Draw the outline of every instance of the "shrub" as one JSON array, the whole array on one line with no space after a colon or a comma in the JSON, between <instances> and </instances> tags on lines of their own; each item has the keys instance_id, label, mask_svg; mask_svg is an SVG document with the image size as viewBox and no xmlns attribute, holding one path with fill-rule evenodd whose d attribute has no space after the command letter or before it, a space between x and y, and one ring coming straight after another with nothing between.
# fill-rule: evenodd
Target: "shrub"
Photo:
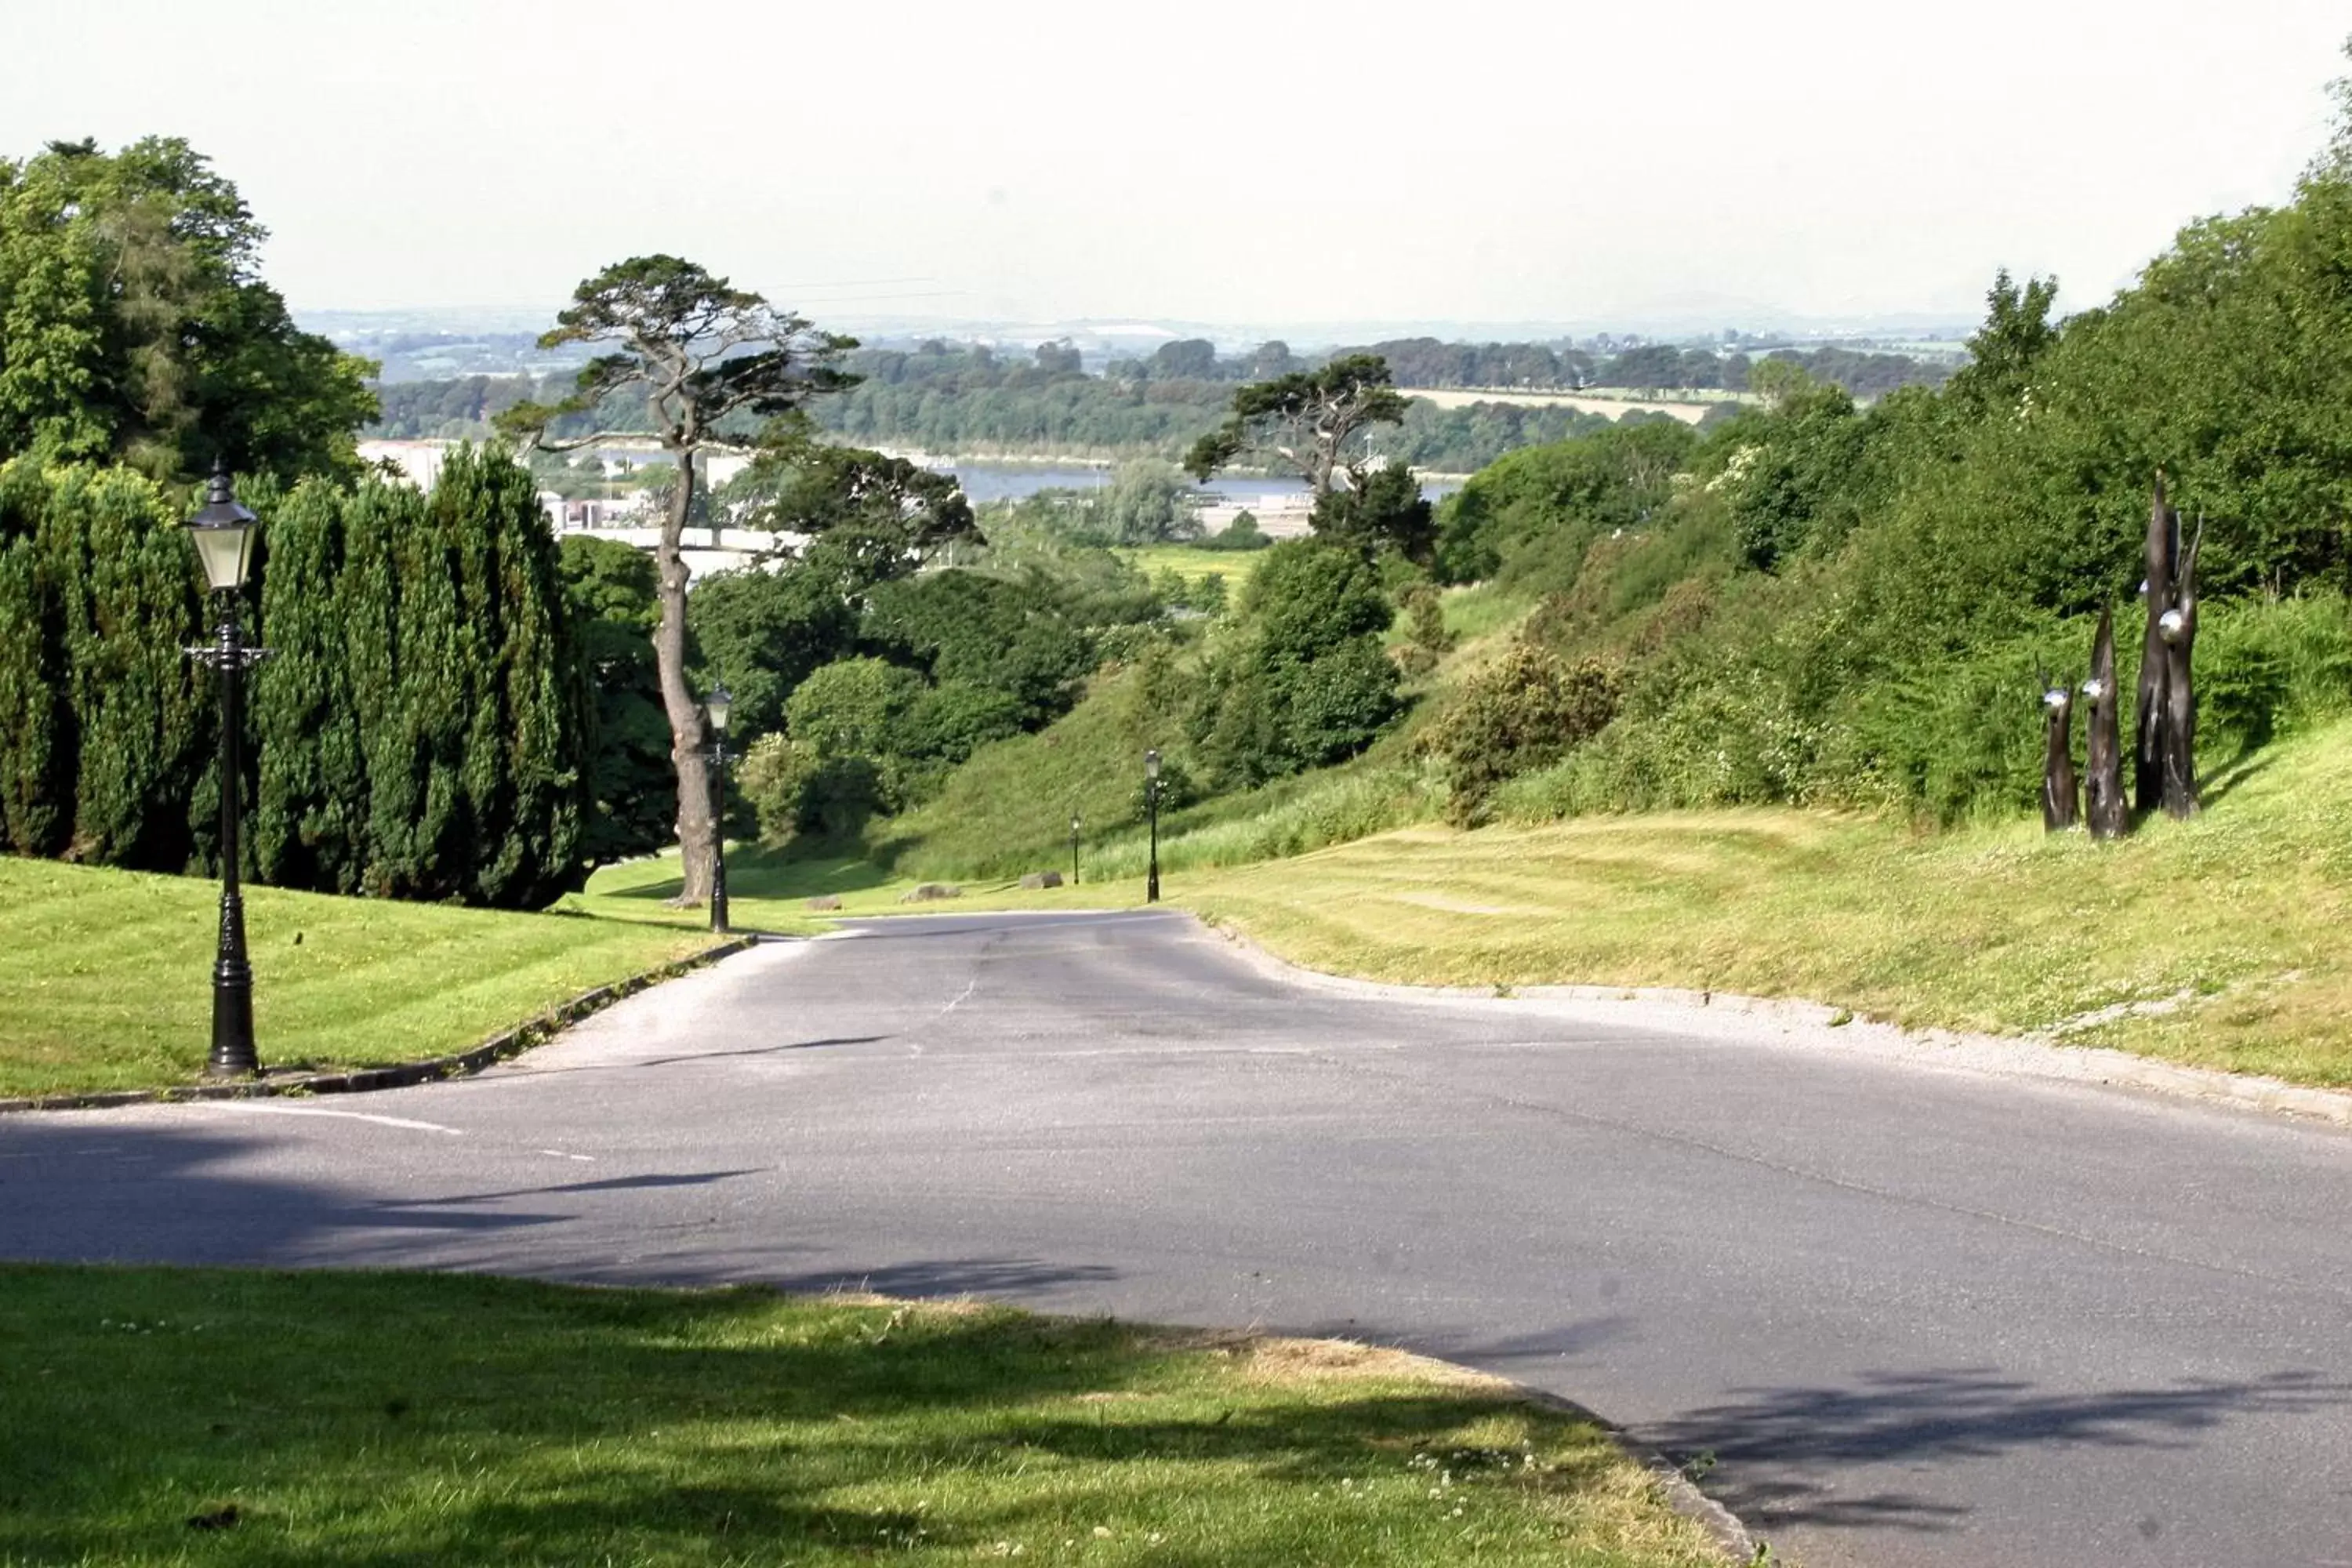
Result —
<instances>
[{"instance_id":1,"label":"shrub","mask_svg":"<svg viewBox=\"0 0 2352 1568\"><path fill-rule=\"evenodd\" d=\"M1407 637L1398 653L1399 667L1406 676L1417 678L1430 673L1455 643L1456 637L1446 626L1441 595L1433 585L1423 581L1405 590L1401 604L1407 624Z\"/></svg>"},{"instance_id":2,"label":"shrub","mask_svg":"<svg viewBox=\"0 0 2352 1568\"><path fill-rule=\"evenodd\" d=\"M1521 638L1495 664L1469 682L1443 721L1421 741L1423 751L1444 758L1448 819L1465 826L1485 819L1495 789L1514 775L1548 765L1602 730L1616 714L1621 683L1617 671L1590 658L1570 666L1541 647Z\"/></svg>"}]
</instances>

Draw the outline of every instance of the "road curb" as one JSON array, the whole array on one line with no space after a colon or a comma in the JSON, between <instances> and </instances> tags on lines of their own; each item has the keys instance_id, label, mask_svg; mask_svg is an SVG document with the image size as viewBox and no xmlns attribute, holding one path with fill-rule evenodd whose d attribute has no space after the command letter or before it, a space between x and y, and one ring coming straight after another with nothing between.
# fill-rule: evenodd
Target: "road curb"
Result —
<instances>
[{"instance_id":1,"label":"road curb","mask_svg":"<svg viewBox=\"0 0 2352 1568\"><path fill-rule=\"evenodd\" d=\"M1308 969L1279 957L1228 924L1204 924L1262 972L1307 988L1365 998L1423 1004L1486 1001L1546 1006L1583 1016L1647 1009L1658 1027L1701 1035L1738 1030L1752 1038L1759 1024L1772 1027L1774 1042L1981 1075L2116 1087L2263 1114L2352 1128L2352 1092L2296 1084L2268 1077L2183 1065L2104 1047L2069 1046L2046 1037L1988 1035L1941 1029L1912 1029L1826 1004L1683 988L1582 985L1433 986L1369 981Z\"/></svg>"},{"instance_id":2,"label":"road curb","mask_svg":"<svg viewBox=\"0 0 2352 1568\"><path fill-rule=\"evenodd\" d=\"M756 932L717 944L699 952L590 990L461 1052L403 1063L331 1072L297 1073L247 1081L0 1100L0 1113L110 1109L135 1105L369 1092L469 1076L545 1042L569 1025L655 984L748 950L762 940Z\"/></svg>"},{"instance_id":3,"label":"road curb","mask_svg":"<svg viewBox=\"0 0 2352 1568\"><path fill-rule=\"evenodd\" d=\"M1767 1546L1733 1510L1704 1491L1682 1468L1663 1452L1641 1441L1613 1421L1574 1400L1505 1378L1521 1399L1590 1422L1602 1430L1621 1451L1649 1472L1675 1513L1698 1525L1713 1539L1727 1563L1748 1568L1759 1562ZM1466 1370L1483 1376L1494 1376L1469 1366Z\"/></svg>"}]
</instances>

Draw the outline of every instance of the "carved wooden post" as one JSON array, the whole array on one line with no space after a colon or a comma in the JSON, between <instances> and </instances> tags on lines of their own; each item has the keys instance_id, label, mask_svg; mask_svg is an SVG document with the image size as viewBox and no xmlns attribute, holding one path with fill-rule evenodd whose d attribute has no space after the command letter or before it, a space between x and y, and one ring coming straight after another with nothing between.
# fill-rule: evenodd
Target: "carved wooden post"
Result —
<instances>
[{"instance_id":1,"label":"carved wooden post","mask_svg":"<svg viewBox=\"0 0 2352 1568\"><path fill-rule=\"evenodd\" d=\"M2129 825L2121 776L2121 745L2114 654L2113 604L2105 606L2095 641L2090 677L2082 687L2083 695L2090 700L2085 763L2084 801L2086 825L2094 838L2107 839L2122 836Z\"/></svg>"},{"instance_id":2,"label":"carved wooden post","mask_svg":"<svg viewBox=\"0 0 2352 1568\"><path fill-rule=\"evenodd\" d=\"M2071 720L2074 693L2068 681L2053 681L2045 670L2042 681L2046 721L2044 783L2042 788L2042 805L2046 829L2053 833L2076 826L2079 814L2079 788L2071 751Z\"/></svg>"},{"instance_id":3,"label":"carved wooden post","mask_svg":"<svg viewBox=\"0 0 2352 1568\"><path fill-rule=\"evenodd\" d=\"M2197 622L2195 579L2203 526L2200 517L2196 534L2179 558L2171 606L2151 617L2161 642L2166 668L2161 763L2161 807L2168 816L2183 820L2198 811L2194 753L2196 710L2191 668Z\"/></svg>"},{"instance_id":4,"label":"carved wooden post","mask_svg":"<svg viewBox=\"0 0 2352 1568\"><path fill-rule=\"evenodd\" d=\"M2168 661L2160 627L2161 616L2173 605L2174 580L2179 551L2179 518L2167 503L2163 472L2158 470L2145 548L2145 597L2147 617L2137 683L2134 757L2134 796L2137 808L2144 813L2156 811L2162 803Z\"/></svg>"}]
</instances>

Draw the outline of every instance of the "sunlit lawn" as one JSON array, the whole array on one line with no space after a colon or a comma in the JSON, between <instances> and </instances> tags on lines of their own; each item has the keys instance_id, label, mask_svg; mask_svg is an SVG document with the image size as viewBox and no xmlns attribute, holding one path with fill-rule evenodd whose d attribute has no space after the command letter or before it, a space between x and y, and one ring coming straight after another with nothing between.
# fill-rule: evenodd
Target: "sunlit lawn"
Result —
<instances>
[{"instance_id":1,"label":"sunlit lawn","mask_svg":"<svg viewBox=\"0 0 2352 1568\"><path fill-rule=\"evenodd\" d=\"M730 844L728 854L730 921L733 929L786 935L817 934L843 917L987 910L1113 908L1141 901L1141 880L1132 878L1097 884L1090 878L1077 887L1066 885L1070 869L1066 858L1055 868L1066 880L1059 889L1022 889L1016 878L943 883L957 889L957 897L931 903L907 900L919 882L856 858L791 858L746 844ZM652 921L681 927L708 927L708 908L671 908L682 882L675 851L599 869L584 892L564 900L561 908L619 921ZM811 899L839 898L838 910L812 910Z\"/></svg>"},{"instance_id":2,"label":"sunlit lawn","mask_svg":"<svg viewBox=\"0 0 2352 1568\"><path fill-rule=\"evenodd\" d=\"M1280 862L1190 875L1174 896L1305 965L1395 981L1490 984L1553 983L1673 986L1807 998L1911 1024L2061 1035L2195 1063L2325 1084L2352 1085L2352 724L2272 747L2211 782L2207 813L2187 825L2157 820L2118 845L2043 835L2036 820L1943 834L1913 832L1897 821L1775 808L1592 817L1542 827L1411 828ZM2136 1010L2099 1023L2104 1009Z\"/></svg>"},{"instance_id":3,"label":"sunlit lawn","mask_svg":"<svg viewBox=\"0 0 2352 1568\"><path fill-rule=\"evenodd\" d=\"M692 955L710 943L707 935L549 914L514 914L251 888L246 894L257 1039L266 1067L379 1065L460 1051L581 993ZM211 971L216 943L216 883L0 857L0 1096L166 1086L195 1079L209 1050Z\"/></svg>"},{"instance_id":4,"label":"sunlit lawn","mask_svg":"<svg viewBox=\"0 0 2352 1568\"><path fill-rule=\"evenodd\" d=\"M687 1292L593 1289L466 1277L0 1268L0 1562L128 1564L810 1564L1014 1559L1050 1564L1544 1564L1664 1568L1720 1561L1591 1424L1519 1401L1502 1386L1391 1354L1324 1343L1212 1339L978 1309L783 1299L761 1289Z\"/></svg>"}]
</instances>

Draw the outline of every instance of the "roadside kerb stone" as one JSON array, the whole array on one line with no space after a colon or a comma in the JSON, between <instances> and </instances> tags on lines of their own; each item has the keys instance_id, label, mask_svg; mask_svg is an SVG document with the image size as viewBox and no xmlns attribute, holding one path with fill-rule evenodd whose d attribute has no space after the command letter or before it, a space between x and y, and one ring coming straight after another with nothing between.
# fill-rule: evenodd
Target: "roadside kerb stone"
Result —
<instances>
[{"instance_id":1,"label":"roadside kerb stone","mask_svg":"<svg viewBox=\"0 0 2352 1568\"><path fill-rule=\"evenodd\" d=\"M181 1085L157 1089L107 1091L0 1100L0 1113L104 1109L145 1104L363 1092L405 1087L477 1073L546 1041L564 1026L660 982L748 950L762 939L755 932L717 944L700 952L588 991L462 1052L403 1063L329 1072L293 1072L246 1081Z\"/></svg>"}]
</instances>

